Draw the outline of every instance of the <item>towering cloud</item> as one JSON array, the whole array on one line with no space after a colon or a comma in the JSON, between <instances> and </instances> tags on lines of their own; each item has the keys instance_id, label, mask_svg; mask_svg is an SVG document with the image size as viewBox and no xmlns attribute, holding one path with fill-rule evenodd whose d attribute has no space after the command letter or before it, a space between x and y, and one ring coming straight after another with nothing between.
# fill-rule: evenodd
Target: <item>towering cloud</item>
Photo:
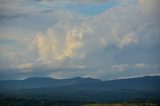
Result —
<instances>
[{"instance_id":1,"label":"towering cloud","mask_svg":"<svg viewBox=\"0 0 160 106\"><path fill-rule=\"evenodd\" d=\"M74 30L69 30L66 35L65 35L63 40L59 40L55 37L58 36L62 36L60 35L54 35L54 33L47 33L46 35L42 33L38 33L36 36L35 40L39 53L40 60L43 62L47 62L58 61L62 60L66 58L70 58L78 56L77 55L77 50L82 47L83 43L83 35L82 31L77 28L72 29ZM63 41L65 42L60 42Z\"/></svg>"},{"instance_id":2,"label":"towering cloud","mask_svg":"<svg viewBox=\"0 0 160 106\"><path fill-rule=\"evenodd\" d=\"M48 38L46 37L42 34L38 34L36 37L36 42L39 52L39 54L41 61L48 62L45 60L49 60L50 59L49 55L51 52L50 48L51 49L50 45L51 46L49 43L50 43Z\"/></svg>"},{"instance_id":3,"label":"towering cloud","mask_svg":"<svg viewBox=\"0 0 160 106\"><path fill-rule=\"evenodd\" d=\"M77 29L75 29L73 30L68 32L68 33L65 40L66 43L64 51L64 56L72 57L76 55L76 49L80 48L81 46L82 48L83 42L82 43L83 37L83 33Z\"/></svg>"}]
</instances>

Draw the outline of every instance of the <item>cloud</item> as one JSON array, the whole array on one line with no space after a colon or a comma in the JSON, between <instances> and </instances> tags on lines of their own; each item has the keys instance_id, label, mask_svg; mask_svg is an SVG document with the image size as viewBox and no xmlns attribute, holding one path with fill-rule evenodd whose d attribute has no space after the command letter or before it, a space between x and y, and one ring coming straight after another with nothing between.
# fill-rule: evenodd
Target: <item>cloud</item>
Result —
<instances>
[{"instance_id":1,"label":"cloud","mask_svg":"<svg viewBox=\"0 0 160 106\"><path fill-rule=\"evenodd\" d=\"M78 2L83 3L102 3L110 1L108 0L77 0Z\"/></svg>"},{"instance_id":2,"label":"cloud","mask_svg":"<svg viewBox=\"0 0 160 106\"><path fill-rule=\"evenodd\" d=\"M130 33L126 35L124 35L122 39L120 39L119 47L122 48L125 46L126 46L133 43L133 44L138 42L137 38L132 34L134 33Z\"/></svg>"},{"instance_id":3,"label":"cloud","mask_svg":"<svg viewBox=\"0 0 160 106\"><path fill-rule=\"evenodd\" d=\"M64 55L70 57L74 57L72 56L76 55L75 49L82 47L83 44L81 40L83 39L83 35L82 32L78 31L78 29L76 30L77 29L70 31L69 31L66 37L66 41L65 39L66 43L66 46L64 50Z\"/></svg>"},{"instance_id":4,"label":"cloud","mask_svg":"<svg viewBox=\"0 0 160 106\"><path fill-rule=\"evenodd\" d=\"M158 12L159 14L158 10L159 12L159 7L160 1L158 0L138 0L140 5L141 5L142 8L144 12L148 14L149 13L150 14Z\"/></svg>"},{"instance_id":5,"label":"cloud","mask_svg":"<svg viewBox=\"0 0 160 106\"><path fill-rule=\"evenodd\" d=\"M63 39L58 39L57 35L53 32L55 31L50 31L50 29L48 30L47 35L46 35L42 33L38 33L35 38L35 45L37 46L39 54L40 61L47 64L52 64L54 66L60 66L57 64L64 64L63 62L67 59L72 59L83 56L83 54L81 52L77 53L77 49L78 51L83 45L83 41L82 43L83 37L83 33L80 29L76 28L73 29L68 31L64 37ZM77 67L82 66L84 66L79 64ZM62 67L64 66L59 65ZM66 66L69 67L71 66Z\"/></svg>"},{"instance_id":6,"label":"cloud","mask_svg":"<svg viewBox=\"0 0 160 106\"><path fill-rule=\"evenodd\" d=\"M21 64L16 67L19 69L24 69L22 70L27 69L31 69L33 64L31 63L24 63L26 64Z\"/></svg>"},{"instance_id":7,"label":"cloud","mask_svg":"<svg viewBox=\"0 0 160 106\"><path fill-rule=\"evenodd\" d=\"M140 64L135 64L134 67L139 68L144 68L146 65L143 63L138 63Z\"/></svg>"},{"instance_id":8,"label":"cloud","mask_svg":"<svg viewBox=\"0 0 160 106\"><path fill-rule=\"evenodd\" d=\"M48 37L46 37L42 34L38 34L36 37L36 42L38 49L41 61L45 61L46 60L50 58L48 57L50 52L50 47L49 42L47 38Z\"/></svg>"},{"instance_id":9,"label":"cloud","mask_svg":"<svg viewBox=\"0 0 160 106\"><path fill-rule=\"evenodd\" d=\"M0 18L3 19L7 18L8 19L23 17L24 17L35 14L36 12L36 14L40 13L41 10L31 6L24 5L26 2L26 4L28 3L24 0L16 0L12 1L6 0L1 0L0 3L0 16L1 16Z\"/></svg>"},{"instance_id":10,"label":"cloud","mask_svg":"<svg viewBox=\"0 0 160 106\"><path fill-rule=\"evenodd\" d=\"M41 33L36 35L35 41L38 48L39 55L41 61L47 63L49 62L56 63L59 61L63 62L67 59L69 58L74 60L73 57L78 57L78 52L85 52L87 56L101 47L108 48L114 45L115 46L121 49L126 49L124 48L129 47L132 45L137 45L140 43L137 41L142 41L142 37L141 38L139 31L140 33L141 27L146 23L145 19L143 22L143 18L147 16L141 17L141 12L139 8L134 6L139 4L129 5L131 3L129 2L130 3L126 6L121 5L107 10L103 13L93 17L81 17L86 19L81 21L77 20L75 20L75 16L72 12L68 12L68 13L63 15L62 17L71 16L64 20L61 19L57 25L52 28L48 28L47 34ZM57 27L61 27L61 29L63 30L57 30ZM64 24L66 24L66 26L67 27L63 27ZM65 22L67 22L70 21L67 24ZM72 23L73 20L75 23ZM79 23L75 25L74 24L76 23ZM69 23L69 27L67 26ZM61 13L60 16L62 15ZM59 32L62 31L61 33Z\"/></svg>"},{"instance_id":11,"label":"cloud","mask_svg":"<svg viewBox=\"0 0 160 106\"><path fill-rule=\"evenodd\" d=\"M160 1L158 0L139 0L139 3L141 7L142 13L142 14L147 16L148 21L152 21L153 23L153 21L160 25L159 21L160 15L160 5L159 7Z\"/></svg>"},{"instance_id":12,"label":"cloud","mask_svg":"<svg viewBox=\"0 0 160 106\"><path fill-rule=\"evenodd\" d=\"M141 20L139 12L139 10L132 6L128 6L126 7L122 6L118 6L110 9L101 14L94 17L91 18L93 19L88 19L88 22L85 23L86 27L87 27L91 28L93 32L92 33L91 35L94 36L96 44L97 43L99 42L99 46L100 45L108 47L112 45L116 45L117 47L122 48L127 47L133 44L133 45L137 43L139 38L137 35L137 29L141 26L140 23L142 23ZM138 16L138 20L137 18Z\"/></svg>"},{"instance_id":13,"label":"cloud","mask_svg":"<svg viewBox=\"0 0 160 106\"><path fill-rule=\"evenodd\" d=\"M71 2L75 2L84 3L88 3L101 2L105 2L109 0L63 0L59 2L65 2L63 1L67 2L65 1ZM58 0L33 0L31 1L40 2L54 2Z\"/></svg>"},{"instance_id":14,"label":"cloud","mask_svg":"<svg viewBox=\"0 0 160 106\"><path fill-rule=\"evenodd\" d=\"M13 19L22 17L26 17L28 15L24 14L19 14L7 15L3 14L5 15L1 14L3 15L0 15L0 21L7 19Z\"/></svg>"},{"instance_id":15,"label":"cloud","mask_svg":"<svg viewBox=\"0 0 160 106\"><path fill-rule=\"evenodd\" d=\"M118 65L115 65L111 67L111 71L112 69L114 73L115 71L118 72L125 71L129 65L127 64L122 64Z\"/></svg>"},{"instance_id":16,"label":"cloud","mask_svg":"<svg viewBox=\"0 0 160 106\"><path fill-rule=\"evenodd\" d=\"M146 72L144 71L148 72L146 71L150 72L151 70L155 72L154 73L156 72L157 74L157 69L159 68L158 64L149 64L141 63L138 63L134 64L124 64L114 65L110 67L110 72L111 74L113 70L113 73L122 73L126 71L132 71L136 69L137 71L142 72Z\"/></svg>"},{"instance_id":17,"label":"cloud","mask_svg":"<svg viewBox=\"0 0 160 106\"><path fill-rule=\"evenodd\" d=\"M6 57L10 57L11 50L15 54L13 59L8 59L6 63L10 61L12 65L6 65L10 68L17 68L17 70L25 70L28 76L37 75L43 75L47 76L49 75L60 78L79 76L85 76L104 79L111 79L121 77L141 75L152 74L158 73L158 68L152 65L160 63L158 45L160 32L159 31L158 23L150 17L151 11L157 11L157 6L150 6L155 9L148 10L146 6L142 3L150 2L146 0L146 2L139 0L132 2L124 0L119 0L117 5L109 9L100 14L97 14L93 16L80 14L69 10L65 10L61 8L54 7L55 4L50 3L51 1L36 0L34 5L33 1L28 3L33 5L33 7L29 9L30 6L26 2L26 7L23 8L20 2L15 3L13 7L9 7L8 2L6 2L7 7L2 7L6 12L10 14L10 12L15 14L18 13L33 14L49 8L52 10L57 9L51 13L46 13L42 15L44 17L36 17L37 19L47 17L49 17L47 21L51 22L52 20L56 20L56 23L52 26L48 25L48 27L42 30L36 30L31 33L22 31L24 33L19 33L17 32L21 32L21 29L15 31L18 33L11 33L10 30L2 31L4 36L0 36L1 38L14 39L22 42L18 45L24 44L22 51L22 48L17 51L17 49L11 47L3 53L9 52ZM63 2L61 1L52 1L54 2L58 2L63 7L68 5L68 1L70 4L72 0L71 0ZM93 1L89 0L85 1L75 1L79 3L89 3ZM38 25L43 26L43 22L37 21ZM38 10L42 5L45 7L42 9ZM100 1L95 1L93 2L104 2L104 0ZM34 23L30 23L31 28ZM10 36L6 37L6 36L10 32ZM24 75L20 73L19 75L24 77ZM3 55L0 56L3 57L3 61L5 60ZM15 8L11 11L14 6L17 8ZM17 74L20 71L16 71ZM2 13L6 14L5 12Z\"/></svg>"}]
</instances>

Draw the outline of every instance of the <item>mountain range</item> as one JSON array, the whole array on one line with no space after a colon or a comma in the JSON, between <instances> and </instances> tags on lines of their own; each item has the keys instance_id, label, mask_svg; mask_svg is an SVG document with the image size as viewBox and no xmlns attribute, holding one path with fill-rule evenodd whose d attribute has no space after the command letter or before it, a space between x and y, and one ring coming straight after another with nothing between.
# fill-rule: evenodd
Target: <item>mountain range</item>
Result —
<instances>
[{"instance_id":1,"label":"mountain range","mask_svg":"<svg viewBox=\"0 0 160 106\"><path fill-rule=\"evenodd\" d=\"M27 98L41 98L59 100L70 100L91 101L118 101L131 100L140 99L159 100L160 98L160 76L143 76L145 77L132 78L103 81L98 79L87 78L83 78L79 77L68 79L57 79L49 78L33 77L22 80L1 80L0 83L0 94L6 96L26 97Z\"/></svg>"}]
</instances>

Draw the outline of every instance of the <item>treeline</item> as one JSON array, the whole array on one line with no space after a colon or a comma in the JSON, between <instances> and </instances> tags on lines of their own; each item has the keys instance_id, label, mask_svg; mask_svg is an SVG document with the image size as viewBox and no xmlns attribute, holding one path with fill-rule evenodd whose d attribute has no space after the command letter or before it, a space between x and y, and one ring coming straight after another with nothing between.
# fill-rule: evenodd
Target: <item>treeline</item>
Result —
<instances>
[{"instance_id":1,"label":"treeline","mask_svg":"<svg viewBox=\"0 0 160 106\"><path fill-rule=\"evenodd\" d=\"M35 99L19 98L0 98L0 106L81 106L85 104L84 102L76 101L67 101L63 100L59 101L48 100L42 99Z\"/></svg>"},{"instance_id":2,"label":"treeline","mask_svg":"<svg viewBox=\"0 0 160 106\"><path fill-rule=\"evenodd\" d=\"M61 100L57 100L41 99L35 99L27 98L23 97L25 98L13 97L8 97L0 96L0 106L160 106L160 101L151 100L145 101L147 100L142 100L138 99L140 100L128 101L120 101L104 102L89 102L75 101Z\"/></svg>"}]
</instances>

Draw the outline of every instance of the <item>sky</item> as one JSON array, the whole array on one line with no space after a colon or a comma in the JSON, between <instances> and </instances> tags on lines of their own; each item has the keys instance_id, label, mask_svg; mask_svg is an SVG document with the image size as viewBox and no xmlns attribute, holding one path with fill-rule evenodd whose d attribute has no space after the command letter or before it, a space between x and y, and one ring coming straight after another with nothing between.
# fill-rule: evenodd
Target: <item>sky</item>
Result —
<instances>
[{"instance_id":1,"label":"sky","mask_svg":"<svg viewBox=\"0 0 160 106\"><path fill-rule=\"evenodd\" d=\"M50 77L60 79L78 77L88 77L105 80L127 78L146 76L160 75L160 48L159 44L160 36L160 12L159 8L160 0L0 0L0 80L11 79L22 79L30 77Z\"/></svg>"}]
</instances>

